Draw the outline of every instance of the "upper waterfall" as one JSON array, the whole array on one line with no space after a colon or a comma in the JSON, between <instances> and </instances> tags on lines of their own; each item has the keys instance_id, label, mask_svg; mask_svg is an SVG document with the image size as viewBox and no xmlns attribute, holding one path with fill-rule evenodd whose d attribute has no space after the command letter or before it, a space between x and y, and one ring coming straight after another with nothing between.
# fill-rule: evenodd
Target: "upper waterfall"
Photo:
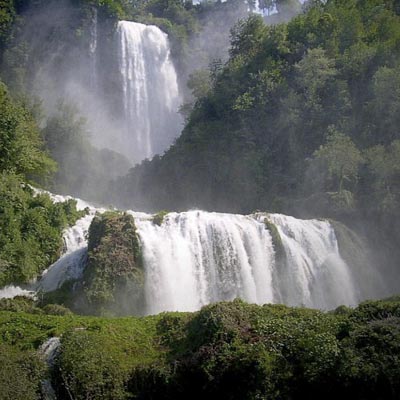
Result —
<instances>
[{"instance_id":1,"label":"upper waterfall","mask_svg":"<svg viewBox=\"0 0 400 400\"><path fill-rule=\"evenodd\" d=\"M118 57L122 88L123 103L125 120L125 131L120 143L121 152L131 160L138 161L152 156L165 150L178 135L180 127L180 118L177 112L180 104L180 99L176 72L170 56L170 49L168 36L157 27L126 21L119 21L117 29L117 34L119 45L119 52Z\"/></svg>"}]
</instances>

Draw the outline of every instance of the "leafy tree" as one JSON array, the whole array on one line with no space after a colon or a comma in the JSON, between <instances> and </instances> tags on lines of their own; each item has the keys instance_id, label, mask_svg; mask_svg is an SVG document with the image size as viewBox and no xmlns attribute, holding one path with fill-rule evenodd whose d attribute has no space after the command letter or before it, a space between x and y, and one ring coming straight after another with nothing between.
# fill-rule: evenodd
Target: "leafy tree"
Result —
<instances>
[{"instance_id":1,"label":"leafy tree","mask_svg":"<svg viewBox=\"0 0 400 400\"><path fill-rule=\"evenodd\" d=\"M0 82L0 172L13 172L27 176L39 176L48 175L55 171L56 165L49 157L44 148L44 144L40 132L32 115L28 109L21 104L12 100L4 84Z\"/></svg>"},{"instance_id":2,"label":"leafy tree","mask_svg":"<svg viewBox=\"0 0 400 400\"><path fill-rule=\"evenodd\" d=\"M15 15L14 0L2 0L0 3L0 61L1 59L1 54L4 50L4 48L9 39L10 34L12 25L14 21Z\"/></svg>"},{"instance_id":3,"label":"leafy tree","mask_svg":"<svg viewBox=\"0 0 400 400\"><path fill-rule=\"evenodd\" d=\"M86 213L76 211L76 202L72 200L64 203L53 203L48 195L35 195L32 189L22 182L22 177L4 172L0 174L0 286L12 283L26 283L35 278L45 269L58 259L63 248L62 233L67 226L74 224L76 220Z\"/></svg>"},{"instance_id":4,"label":"leafy tree","mask_svg":"<svg viewBox=\"0 0 400 400\"><path fill-rule=\"evenodd\" d=\"M372 90L374 98L371 103L372 118L372 122L376 130L374 137L375 142L381 144L388 145L394 140L400 138L399 128L400 124L400 71L399 67L391 68L384 66L379 68L372 78Z\"/></svg>"},{"instance_id":5,"label":"leafy tree","mask_svg":"<svg viewBox=\"0 0 400 400\"><path fill-rule=\"evenodd\" d=\"M327 188L331 187L336 189L339 193L343 191L346 183L351 189L357 180L359 167L362 161L362 157L360 152L349 137L338 131L334 127L330 127L328 131L327 139L325 144L320 146L318 150L314 152L314 160L321 163L325 170L327 182L326 181Z\"/></svg>"},{"instance_id":6,"label":"leafy tree","mask_svg":"<svg viewBox=\"0 0 400 400\"><path fill-rule=\"evenodd\" d=\"M367 162L367 166L372 174L372 196L378 209L392 212L397 210L400 193L400 186L399 182L400 174L400 140L395 140L390 146L386 147L382 145L375 146L366 150L365 155Z\"/></svg>"},{"instance_id":7,"label":"leafy tree","mask_svg":"<svg viewBox=\"0 0 400 400\"><path fill-rule=\"evenodd\" d=\"M324 50L320 48L316 48L308 51L304 58L295 66L298 74L297 80L300 88L304 92L304 96L306 101L306 107L315 112L321 112L323 107L323 101L327 94L328 85L335 80L337 73L334 60L328 58Z\"/></svg>"}]
</instances>

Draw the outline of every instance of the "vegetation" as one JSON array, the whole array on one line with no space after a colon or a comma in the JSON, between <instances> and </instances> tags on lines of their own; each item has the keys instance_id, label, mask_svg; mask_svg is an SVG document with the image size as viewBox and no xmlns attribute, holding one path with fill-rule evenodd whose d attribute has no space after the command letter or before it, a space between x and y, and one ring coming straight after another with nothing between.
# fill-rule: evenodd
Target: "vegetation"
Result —
<instances>
[{"instance_id":1,"label":"vegetation","mask_svg":"<svg viewBox=\"0 0 400 400\"><path fill-rule=\"evenodd\" d=\"M71 104L64 102L60 102L55 113L48 119L43 131L45 143L52 157L57 161L59 168L52 180L48 185L50 189L56 193L63 193L99 201L103 198L107 182L113 177L123 175L129 168L130 164L126 158L120 154L108 149L97 149L89 141L90 136L86 129L86 121L79 114L77 109Z\"/></svg>"},{"instance_id":2,"label":"vegetation","mask_svg":"<svg viewBox=\"0 0 400 400\"><path fill-rule=\"evenodd\" d=\"M2 367L0 373L0 386L1 390L0 397L1 400L10 400L14 399L22 400L24 399L31 400L41 399L41 388L40 383L46 376L46 365L36 352L32 351L23 351L13 346L2 344L0 347L0 360Z\"/></svg>"},{"instance_id":3,"label":"vegetation","mask_svg":"<svg viewBox=\"0 0 400 400\"><path fill-rule=\"evenodd\" d=\"M32 189L22 182L21 177L13 174L1 173L0 179L0 286L12 283L26 283L37 277L45 269L58 259L63 248L62 232L65 228L74 224L77 219L83 216L85 212L77 212L76 207L76 201L72 200L62 203L53 203L48 194L41 194L35 195Z\"/></svg>"},{"instance_id":4,"label":"vegetation","mask_svg":"<svg viewBox=\"0 0 400 400\"><path fill-rule=\"evenodd\" d=\"M63 203L54 204L47 194L36 193L26 182L35 180L45 183L56 169L56 164L48 155L42 135L34 117L34 112L27 104L13 99L9 94L5 85L0 82L0 286L12 283L26 283L37 277L44 270L59 257L63 248L62 233L66 227L75 223L85 213L76 211L76 203L73 199Z\"/></svg>"},{"instance_id":5,"label":"vegetation","mask_svg":"<svg viewBox=\"0 0 400 400\"><path fill-rule=\"evenodd\" d=\"M185 209L194 205L206 209L243 212L259 209L290 212L299 208L317 216L331 216L339 219L348 212L398 215L394 207L398 201L396 144L398 139L397 120L400 110L397 106L400 29L400 19L397 3L391 0L367 1L332 1L309 1L301 13L285 24L268 25L257 15L240 21L231 33L230 59L224 64L215 65L206 73L193 75L190 85L196 98L183 133L172 148L163 155L133 168L128 175L113 184L114 192L124 192L122 206L134 205L148 209ZM390 172L385 169L386 160L391 162Z\"/></svg>"},{"instance_id":6,"label":"vegetation","mask_svg":"<svg viewBox=\"0 0 400 400\"><path fill-rule=\"evenodd\" d=\"M163 222L165 217L169 212L165 210L162 210L153 216L152 222L157 225L160 226L161 226Z\"/></svg>"},{"instance_id":7,"label":"vegetation","mask_svg":"<svg viewBox=\"0 0 400 400\"><path fill-rule=\"evenodd\" d=\"M400 8L398 0L309 0L302 7L297 0L259 1L267 16L254 15L240 20L232 30L229 54L220 54L228 25L239 17L246 17L253 1L202 2L198 5L178 0L71 0L67 24L60 3L41 0L0 0L0 77L9 87L0 82L0 285L30 282L61 255L63 230L82 216L74 201L54 204L48 195L35 192L27 182L46 185L55 190L149 210L201 208L216 210L248 212L260 209L353 220L370 222L370 242L389 244L381 251L395 263L399 237L400 165ZM111 211L95 218L89 231L89 254L83 282L66 282L61 288L38 299L0 299L0 399L42 399L43 381L50 378L59 399L201 399L205 397L231 399L287 399L320 398L398 399L400 391L400 298L366 302L354 309L343 307L329 313L280 305L251 306L240 301L210 305L195 313L169 313L141 318L98 318L73 315L70 309L105 315L137 314L132 305L143 301L143 272L139 242L132 216ZM94 10L98 12L102 50L107 53L117 18L156 24L168 33L173 42L173 54L184 83L189 78L184 107L186 124L182 135L167 152L132 168L127 176L117 179L105 190L107 180L122 174L130 164L116 153L96 150L90 143L83 119L67 100L43 106L31 94L48 88L35 77L42 71L55 73L49 91L62 84L79 49L87 49ZM360 247L355 234L338 223L334 226L344 259L352 259ZM99 78L103 82L102 95L109 96L112 110L121 108L113 86L117 80L108 64ZM61 337L61 346L53 367L47 366L39 347L50 337ZM281 246L278 230L265 218L278 254ZM24 29L40 24L45 28L29 36ZM353 268L364 269L365 255L360 255ZM154 215L153 223L162 224L165 212Z\"/></svg>"},{"instance_id":8,"label":"vegetation","mask_svg":"<svg viewBox=\"0 0 400 400\"><path fill-rule=\"evenodd\" d=\"M95 217L89 229L88 256L88 261L84 276L85 286L84 291L90 306L96 312L112 312L117 315L131 314L138 314L135 304L140 309L143 295L144 273L142 267L141 255L139 242L133 217L128 214L123 214L116 212L107 212Z\"/></svg>"},{"instance_id":9,"label":"vegetation","mask_svg":"<svg viewBox=\"0 0 400 400\"><path fill-rule=\"evenodd\" d=\"M264 223L269 232L271 236L274 249L276 257L278 263L283 262L285 262L286 256L281 237L277 227L276 226L273 222L271 222L268 216L265 216L264 221Z\"/></svg>"},{"instance_id":10,"label":"vegetation","mask_svg":"<svg viewBox=\"0 0 400 400\"><path fill-rule=\"evenodd\" d=\"M56 165L49 157L45 151L44 144L41 134L33 116L29 109L21 103L13 100L9 94L5 85L0 81L0 173L15 173L27 177L48 175L55 171Z\"/></svg>"},{"instance_id":11,"label":"vegetation","mask_svg":"<svg viewBox=\"0 0 400 400\"><path fill-rule=\"evenodd\" d=\"M39 315L0 311L0 349L6 349L11 356L3 361L7 367L2 369L3 399L34 399L40 387L40 380L43 375L43 366L35 369L29 385L21 386L28 367L37 356L34 351L51 336L61 337L60 353L51 372L53 385L59 398L121 399L125 398L164 399L198 398L222 396L228 399L246 399L267 398L278 399L323 398L396 399L400 390L398 379L400 364L399 355L400 337L399 332L400 304L397 297L383 301L365 302L355 309L341 307L330 313L300 308L291 308L280 305L249 305L239 300L207 306L197 313L167 313L152 317L107 319L88 317ZM18 390L29 390L29 394L13 394ZM9 378L19 376L18 382Z\"/></svg>"}]
</instances>

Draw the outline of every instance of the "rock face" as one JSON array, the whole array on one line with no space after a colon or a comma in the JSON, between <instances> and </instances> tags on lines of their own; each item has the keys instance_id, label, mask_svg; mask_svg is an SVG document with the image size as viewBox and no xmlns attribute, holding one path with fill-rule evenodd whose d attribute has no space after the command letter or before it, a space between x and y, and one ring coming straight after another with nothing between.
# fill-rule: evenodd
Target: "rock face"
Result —
<instances>
[{"instance_id":1,"label":"rock face","mask_svg":"<svg viewBox=\"0 0 400 400\"><path fill-rule=\"evenodd\" d=\"M134 314L139 314L142 306L144 275L142 265L139 241L137 236L135 222L131 215L114 212L107 212L95 217L89 229L88 254L88 262L84 276L84 289L88 303L95 313L105 313L110 312L115 315Z\"/></svg>"}]
</instances>

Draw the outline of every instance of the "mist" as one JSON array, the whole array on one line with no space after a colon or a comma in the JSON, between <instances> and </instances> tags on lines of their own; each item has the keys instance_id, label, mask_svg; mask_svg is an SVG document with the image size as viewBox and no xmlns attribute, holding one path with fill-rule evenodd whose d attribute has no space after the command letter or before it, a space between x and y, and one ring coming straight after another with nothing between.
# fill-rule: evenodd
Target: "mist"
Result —
<instances>
[{"instance_id":1,"label":"mist","mask_svg":"<svg viewBox=\"0 0 400 400\"><path fill-rule=\"evenodd\" d=\"M80 196L95 201L102 201L110 180L127 173L130 167L144 159L166 150L180 133L183 125L178 111L181 101L176 74L171 58L167 36L157 28L127 22L126 26L140 27L142 33L126 30L122 31L116 20L112 20L99 9L89 5L79 6L67 0L30 5L24 12L17 28L5 62L5 69L9 71L9 84L21 92L26 91L40 102L45 140L52 155L60 165L51 190ZM22 46L28 50L23 62L27 73L19 77L19 69L12 64Z\"/></svg>"}]
</instances>

